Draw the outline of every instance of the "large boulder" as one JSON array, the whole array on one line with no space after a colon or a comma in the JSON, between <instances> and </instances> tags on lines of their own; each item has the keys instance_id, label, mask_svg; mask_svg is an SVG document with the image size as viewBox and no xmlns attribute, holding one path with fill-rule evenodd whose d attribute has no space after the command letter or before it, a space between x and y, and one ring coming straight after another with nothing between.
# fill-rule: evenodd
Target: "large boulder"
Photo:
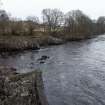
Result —
<instances>
[{"instance_id":1,"label":"large boulder","mask_svg":"<svg viewBox=\"0 0 105 105\"><path fill-rule=\"evenodd\" d=\"M56 45L63 44L65 42L63 40L58 38L52 37L50 36L48 39L48 44L51 45Z\"/></svg>"}]
</instances>

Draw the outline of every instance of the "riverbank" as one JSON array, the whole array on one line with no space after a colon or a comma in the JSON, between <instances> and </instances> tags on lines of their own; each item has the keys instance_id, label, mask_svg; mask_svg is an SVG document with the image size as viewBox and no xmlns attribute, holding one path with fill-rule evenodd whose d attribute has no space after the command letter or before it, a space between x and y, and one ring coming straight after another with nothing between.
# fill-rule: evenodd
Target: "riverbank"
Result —
<instances>
[{"instance_id":1,"label":"riverbank","mask_svg":"<svg viewBox=\"0 0 105 105\"><path fill-rule=\"evenodd\" d=\"M48 105L46 98L44 94L44 90L42 77L41 72L37 71L35 71L28 73L24 74L20 74L16 73L16 70L12 68L4 67L0 67L0 105Z\"/></svg>"},{"instance_id":2,"label":"riverbank","mask_svg":"<svg viewBox=\"0 0 105 105\"><path fill-rule=\"evenodd\" d=\"M23 51L22 53L14 52L9 54L5 56L5 54L0 56L0 65L2 65L12 67L17 69L19 73L25 72L29 72L33 69L38 69L42 70L43 74L43 79L44 83L45 91L49 105L63 105L67 104L68 105L71 103L72 105L76 104L78 105L78 103L81 105L87 104L92 105L105 105L104 99L105 95L104 89L105 87L105 65L105 39L105 35L101 35L96 38L80 41L75 41L61 45L57 46L51 46L44 49L42 49L38 51ZM40 60L46 59L45 62L40 64ZM49 57L45 57L42 55L45 55Z\"/></svg>"},{"instance_id":3,"label":"riverbank","mask_svg":"<svg viewBox=\"0 0 105 105\"><path fill-rule=\"evenodd\" d=\"M55 38L51 36L46 35L42 36L43 35L39 36L0 36L0 51L17 51L17 50L21 51L22 50L35 49L35 50L40 48L41 46L56 45L64 43L65 42L61 39Z\"/></svg>"},{"instance_id":4,"label":"riverbank","mask_svg":"<svg viewBox=\"0 0 105 105\"><path fill-rule=\"evenodd\" d=\"M27 36L17 36L11 35L9 36L5 35L7 36L3 35L5 36L0 35L0 50L1 52L6 51L20 51L25 50L32 49L36 50L41 48L39 47L53 45L57 45L62 44L69 41L74 41L88 39L88 38L83 35L65 35L65 37L63 36L55 37L48 35L40 34L42 35L29 36L25 35Z\"/></svg>"}]
</instances>

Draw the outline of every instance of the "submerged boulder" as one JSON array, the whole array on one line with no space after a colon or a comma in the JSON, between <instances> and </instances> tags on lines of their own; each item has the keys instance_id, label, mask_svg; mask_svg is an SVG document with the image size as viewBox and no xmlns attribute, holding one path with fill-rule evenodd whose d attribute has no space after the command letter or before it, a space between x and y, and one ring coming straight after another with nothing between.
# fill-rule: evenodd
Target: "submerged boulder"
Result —
<instances>
[{"instance_id":1,"label":"submerged boulder","mask_svg":"<svg viewBox=\"0 0 105 105\"><path fill-rule=\"evenodd\" d=\"M38 59L40 61L44 60L49 59L49 56L43 55L44 56L40 56L42 57Z\"/></svg>"},{"instance_id":2,"label":"submerged boulder","mask_svg":"<svg viewBox=\"0 0 105 105\"><path fill-rule=\"evenodd\" d=\"M36 60L41 64L45 63L45 61L51 57L44 55L42 56L40 56L42 57Z\"/></svg>"}]
</instances>

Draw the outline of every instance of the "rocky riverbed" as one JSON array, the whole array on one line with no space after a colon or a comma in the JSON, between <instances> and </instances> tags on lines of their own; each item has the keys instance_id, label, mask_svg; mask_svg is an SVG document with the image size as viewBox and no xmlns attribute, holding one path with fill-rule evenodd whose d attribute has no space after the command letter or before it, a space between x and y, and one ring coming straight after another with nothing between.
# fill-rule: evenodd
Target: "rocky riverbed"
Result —
<instances>
[{"instance_id":1,"label":"rocky riverbed","mask_svg":"<svg viewBox=\"0 0 105 105\"><path fill-rule=\"evenodd\" d=\"M35 71L28 73L24 74L20 74L16 73L16 69L12 68L4 67L0 67L0 105L48 105L46 98L44 94L43 80L42 79L41 72L37 71Z\"/></svg>"}]
</instances>

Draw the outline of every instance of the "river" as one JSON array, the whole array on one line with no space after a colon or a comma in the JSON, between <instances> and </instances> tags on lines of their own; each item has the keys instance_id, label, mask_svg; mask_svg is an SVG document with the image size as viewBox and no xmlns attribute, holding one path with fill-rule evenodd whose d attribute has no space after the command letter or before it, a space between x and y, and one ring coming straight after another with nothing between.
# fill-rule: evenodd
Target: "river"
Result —
<instances>
[{"instance_id":1,"label":"river","mask_svg":"<svg viewBox=\"0 0 105 105\"><path fill-rule=\"evenodd\" d=\"M49 104L50 105L105 105L105 36L101 35L96 38L82 41L74 42L76 41L71 42L61 45L55 46L51 46L44 48L43 48L38 51L25 51L21 53L3 54L0 55L0 65L8 66L16 68L20 73L27 72L29 72L36 69L41 70L43 73L43 78L45 90L45 93L47 97ZM41 63L38 59L42 57L44 55L45 57L45 55L49 57L48 59Z\"/></svg>"}]
</instances>

